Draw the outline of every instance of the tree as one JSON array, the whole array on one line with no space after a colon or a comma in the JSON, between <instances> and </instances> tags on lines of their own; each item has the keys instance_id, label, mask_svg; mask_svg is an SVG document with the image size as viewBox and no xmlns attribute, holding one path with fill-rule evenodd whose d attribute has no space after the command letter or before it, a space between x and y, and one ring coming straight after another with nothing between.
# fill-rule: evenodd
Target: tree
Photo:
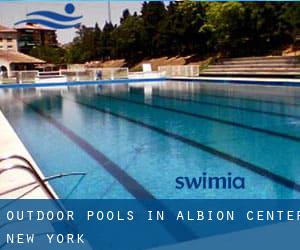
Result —
<instances>
[{"instance_id":1,"label":"tree","mask_svg":"<svg viewBox=\"0 0 300 250\"><path fill-rule=\"evenodd\" d=\"M161 21L165 18L166 14L166 9L164 3L159 1L152 1L150 2L144 2L142 6L141 13L142 13L141 17L142 17L145 30L145 39L146 43L144 45L144 51L145 49L147 55L154 56L158 55L158 48L154 45L156 45L156 41L160 38L159 37L158 29Z\"/></svg>"},{"instance_id":2,"label":"tree","mask_svg":"<svg viewBox=\"0 0 300 250\"><path fill-rule=\"evenodd\" d=\"M145 56L144 51L144 45L146 41L145 39L145 35L144 22L142 18L137 16L128 16L119 27L114 30L112 37L116 42L116 54L120 57L127 58L125 59L132 60L141 59L141 57Z\"/></svg>"},{"instance_id":3,"label":"tree","mask_svg":"<svg viewBox=\"0 0 300 250\"><path fill-rule=\"evenodd\" d=\"M95 55L94 56L96 59L101 57L101 40L102 32L100 28L99 27L98 23L96 23L94 33L94 51Z\"/></svg>"},{"instance_id":4,"label":"tree","mask_svg":"<svg viewBox=\"0 0 300 250\"><path fill-rule=\"evenodd\" d=\"M63 48L57 47L39 46L38 47L34 47L30 52L29 54L34 57L40 58L48 63L59 64L61 64L65 62L65 51Z\"/></svg>"},{"instance_id":5,"label":"tree","mask_svg":"<svg viewBox=\"0 0 300 250\"><path fill-rule=\"evenodd\" d=\"M246 3L245 7L248 14L248 18L246 22L246 30L248 30L248 40L247 49L248 53L253 54L262 55L260 54L268 53L275 49L279 48L286 45L291 42L291 30L287 22L282 17L284 10L284 3L279 3L275 4L271 3Z\"/></svg>"},{"instance_id":6,"label":"tree","mask_svg":"<svg viewBox=\"0 0 300 250\"><path fill-rule=\"evenodd\" d=\"M205 4L200 2L186 1L171 3L168 7L168 13L167 20L168 24L167 27L163 33L171 36L169 39L173 45L175 50L174 53L179 54L204 53L206 51L205 42L205 38L202 33L198 32L204 23L205 11Z\"/></svg>"},{"instance_id":7,"label":"tree","mask_svg":"<svg viewBox=\"0 0 300 250\"><path fill-rule=\"evenodd\" d=\"M206 3L186 0L182 1L170 2L167 6L162 2L157 1L144 2L140 14L135 12L131 15L128 9L124 10L118 26L106 22L102 30L97 23L94 27L81 26L74 40L67 50L66 61L79 63L94 60L103 60L115 58L123 58L132 61L147 57L194 54L205 57L211 54L220 53L225 56L245 56L269 54L281 49L290 44L300 30L300 4L283 2L279 3L262 2L210 2Z\"/></svg>"},{"instance_id":8,"label":"tree","mask_svg":"<svg viewBox=\"0 0 300 250\"><path fill-rule=\"evenodd\" d=\"M244 38L244 34L243 30L245 19L245 8L243 4L239 2L229 2L223 3L217 2L219 3L209 3L207 7L206 16L206 20L205 24L201 27L200 32L206 34L210 34L210 38L208 41L210 46L213 44L215 51L221 51L225 55L235 55L242 47L243 42Z\"/></svg>"},{"instance_id":9,"label":"tree","mask_svg":"<svg viewBox=\"0 0 300 250\"><path fill-rule=\"evenodd\" d=\"M115 42L112 37L112 33L115 29L116 28L112 23L108 22L106 22L103 28L101 39L101 59L110 59L114 57L115 55L114 51L115 52L114 48L115 46Z\"/></svg>"},{"instance_id":10,"label":"tree","mask_svg":"<svg viewBox=\"0 0 300 250\"><path fill-rule=\"evenodd\" d=\"M121 16L120 20L121 25L127 18L131 16L129 10L127 9L125 9L122 14L122 18Z\"/></svg>"},{"instance_id":11,"label":"tree","mask_svg":"<svg viewBox=\"0 0 300 250\"><path fill-rule=\"evenodd\" d=\"M292 38L295 42L296 36L296 35L300 33L300 5L296 3L288 3L284 4L283 11L281 17L290 27Z\"/></svg>"}]
</instances>

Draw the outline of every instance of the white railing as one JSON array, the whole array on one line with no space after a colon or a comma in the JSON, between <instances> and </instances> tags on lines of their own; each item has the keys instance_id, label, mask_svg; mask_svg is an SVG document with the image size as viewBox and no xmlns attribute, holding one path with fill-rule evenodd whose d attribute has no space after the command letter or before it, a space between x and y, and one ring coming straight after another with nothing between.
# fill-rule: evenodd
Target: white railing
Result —
<instances>
[{"instance_id":1,"label":"white railing","mask_svg":"<svg viewBox=\"0 0 300 250\"><path fill-rule=\"evenodd\" d=\"M159 72L163 73L167 76L176 77L176 76L185 77L194 77L199 76L200 70L200 66L198 65L170 65L166 66L159 66L158 69Z\"/></svg>"},{"instance_id":2,"label":"white railing","mask_svg":"<svg viewBox=\"0 0 300 250\"><path fill-rule=\"evenodd\" d=\"M35 83L43 81L44 82L55 82L59 80L61 82L63 77L66 82L83 81L107 80L122 79L128 79L129 72L127 68L90 68L92 69L76 70L64 70L44 72L34 71L11 71L9 75L4 77L5 76L0 76L0 83L21 83L19 84L26 83Z\"/></svg>"},{"instance_id":3,"label":"white railing","mask_svg":"<svg viewBox=\"0 0 300 250\"><path fill-rule=\"evenodd\" d=\"M86 81L105 80L126 79L128 78L128 68L90 68L92 69L76 70L60 70L61 74L66 76L68 81Z\"/></svg>"},{"instance_id":4,"label":"white railing","mask_svg":"<svg viewBox=\"0 0 300 250\"><path fill-rule=\"evenodd\" d=\"M33 83L37 77L39 73L38 71L11 71L9 75L8 80L11 81L15 83Z\"/></svg>"},{"instance_id":5,"label":"white railing","mask_svg":"<svg viewBox=\"0 0 300 250\"><path fill-rule=\"evenodd\" d=\"M128 78L131 79L137 79L154 78L161 78L165 76L163 73L164 72L152 71L150 72L130 72Z\"/></svg>"}]
</instances>

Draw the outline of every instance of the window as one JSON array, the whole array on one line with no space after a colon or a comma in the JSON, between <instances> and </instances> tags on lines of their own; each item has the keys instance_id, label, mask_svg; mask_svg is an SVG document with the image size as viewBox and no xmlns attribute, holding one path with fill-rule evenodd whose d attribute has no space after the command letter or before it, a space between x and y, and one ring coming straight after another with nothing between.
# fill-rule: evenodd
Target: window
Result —
<instances>
[{"instance_id":1,"label":"window","mask_svg":"<svg viewBox=\"0 0 300 250\"><path fill-rule=\"evenodd\" d=\"M8 49L12 49L14 47L12 45L8 45L7 47Z\"/></svg>"},{"instance_id":2,"label":"window","mask_svg":"<svg viewBox=\"0 0 300 250\"><path fill-rule=\"evenodd\" d=\"M2 36L1 38L0 36L0 42L4 41L3 40Z\"/></svg>"},{"instance_id":3,"label":"window","mask_svg":"<svg viewBox=\"0 0 300 250\"><path fill-rule=\"evenodd\" d=\"M8 37L7 40L7 42L12 42L13 41L12 37Z\"/></svg>"}]
</instances>

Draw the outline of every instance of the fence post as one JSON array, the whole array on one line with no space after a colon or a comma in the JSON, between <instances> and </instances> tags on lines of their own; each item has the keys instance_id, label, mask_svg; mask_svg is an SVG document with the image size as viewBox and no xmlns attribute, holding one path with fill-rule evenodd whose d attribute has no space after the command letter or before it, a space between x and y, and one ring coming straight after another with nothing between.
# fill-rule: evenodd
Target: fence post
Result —
<instances>
[{"instance_id":1,"label":"fence post","mask_svg":"<svg viewBox=\"0 0 300 250\"><path fill-rule=\"evenodd\" d=\"M21 84L23 83L22 78L22 72L17 72L17 75L16 73L17 77L16 77L17 79L16 78L17 81L20 85Z\"/></svg>"},{"instance_id":2,"label":"fence post","mask_svg":"<svg viewBox=\"0 0 300 250\"><path fill-rule=\"evenodd\" d=\"M113 69L111 69L111 78L110 76L111 80L114 80L114 76Z\"/></svg>"}]
</instances>

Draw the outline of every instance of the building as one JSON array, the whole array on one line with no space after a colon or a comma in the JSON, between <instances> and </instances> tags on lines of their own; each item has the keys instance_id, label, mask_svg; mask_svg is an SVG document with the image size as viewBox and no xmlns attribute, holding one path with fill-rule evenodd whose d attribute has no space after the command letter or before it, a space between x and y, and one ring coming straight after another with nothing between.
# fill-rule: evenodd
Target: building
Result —
<instances>
[{"instance_id":1,"label":"building","mask_svg":"<svg viewBox=\"0 0 300 250\"><path fill-rule=\"evenodd\" d=\"M0 25L0 75L3 77L11 75L12 71L30 70L34 69L36 64L41 64L45 63L44 61L27 55L19 52L17 43L18 44L17 40L18 36L17 34L17 30Z\"/></svg>"},{"instance_id":2,"label":"building","mask_svg":"<svg viewBox=\"0 0 300 250\"><path fill-rule=\"evenodd\" d=\"M0 50L5 50L16 51L18 50L17 37L17 31L14 29L8 28L4 26L0 25Z\"/></svg>"},{"instance_id":3,"label":"building","mask_svg":"<svg viewBox=\"0 0 300 250\"><path fill-rule=\"evenodd\" d=\"M19 51L28 54L32 49L32 48L40 46L57 47L58 45L56 33L56 30L37 24L29 23L28 22L25 26L19 27L16 28L18 37L18 43Z\"/></svg>"}]
</instances>

